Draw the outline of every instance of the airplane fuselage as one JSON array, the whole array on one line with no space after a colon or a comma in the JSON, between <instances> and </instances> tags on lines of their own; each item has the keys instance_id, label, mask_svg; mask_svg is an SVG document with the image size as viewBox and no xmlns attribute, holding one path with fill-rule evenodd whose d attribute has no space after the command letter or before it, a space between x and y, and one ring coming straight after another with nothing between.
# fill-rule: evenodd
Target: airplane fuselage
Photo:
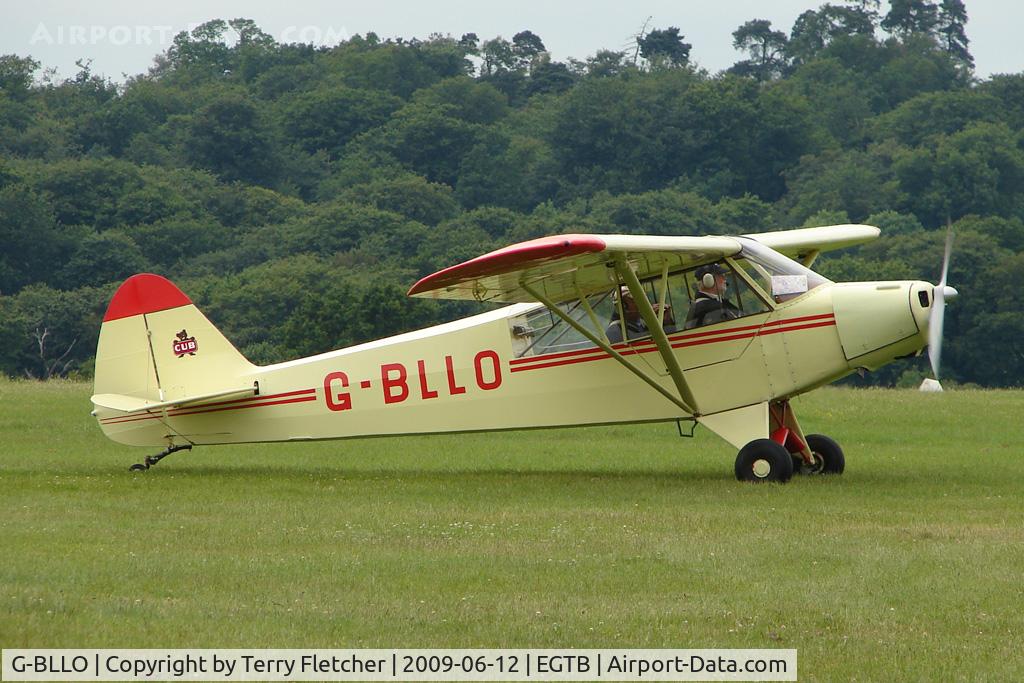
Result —
<instances>
[{"instance_id":1,"label":"airplane fuselage","mask_svg":"<svg viewBox=\"0 0 1024 683\"><path fill-rule=\"evenodd\" d=\"M527 316L538 304L516 304L469 318L317 356L264 367L244 365L231 378L217 377L219 385L258 385L258 394L132 415L97 409L102 430L113 440L132 445L201 444L308 440L690 419L691 415L640 381L629 370L597 346L539 354L526 346L521 334ZM919 282L828 284L759 314L667 335L693 394L699 397L698 413L707 415L794 396L837 379L860 367L875 368L891 360L920 350L927 342L927 302L933 286ZM173 309L145 315L146 330L155 338L167 336L152 348L154 367L173 366L178 371L204 354L203 328L188 339L171 339ZM643 339L613 347L670 392L674 386L654 343ZM171 399L184 388L162 386L161 395ZM202 377L191 379L192 391Z\"/></svg>"}]
</instances>

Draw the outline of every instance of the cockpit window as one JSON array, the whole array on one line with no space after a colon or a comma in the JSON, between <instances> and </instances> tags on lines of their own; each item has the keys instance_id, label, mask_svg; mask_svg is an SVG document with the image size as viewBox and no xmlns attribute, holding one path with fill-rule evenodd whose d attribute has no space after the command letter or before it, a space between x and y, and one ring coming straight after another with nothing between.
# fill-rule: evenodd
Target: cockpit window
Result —
<instances>
[{"instance_id":1,"label":"cockpit window","mask_svg":"<svg viewBox=\"0 0 1024 683\"><path fill-rule=\"evenodd\" d=\"M826 278L780 253L750 238L736 237L741 244L741 251L736 261L755 282L778 303L794 298L817 287L832 282Z\"/></svg>"},{"instance_id":2,"label":"cockpit window","mask_svg":"<svg viewBox=\"0 0 1024 683\"><path fill-rule=\"evenodd\" d=\"M641 284L664 331L668 334L767 312L770 308L764 297L748 284L748 279L734 269L732 259L670 273L665 281L659 276L644 279ZM614 345L624 342L633 343L650 338L651 334L641 316L628 288L615 285L612 289L558 305L562 312L595 337ZM510 320L510 328L516 357L570 352L595 347L594 341L542 305L520 316ZM754 268L745 262L741 267Z\"/></svg>"},{"instance_id":3,"label":"cockpit window","mask_svg":"<svg viewBox=\"0 0 1024 683\"><path fill-rule=\"evenodd\" d=\"M743 278L738 276L726 262L719 262L704 265L686 273L693 283L692 297L683 328L691 329L765 312L769 308L747 284Z\"/></svg>"}]
</instances>

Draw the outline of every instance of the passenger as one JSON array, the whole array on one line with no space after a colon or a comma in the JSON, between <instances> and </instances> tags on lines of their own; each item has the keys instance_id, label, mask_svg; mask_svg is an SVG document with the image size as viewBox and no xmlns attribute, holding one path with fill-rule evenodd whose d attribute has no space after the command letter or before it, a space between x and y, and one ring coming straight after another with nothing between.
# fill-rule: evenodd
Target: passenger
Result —
<instances>
[{"instance_id":1,"label":"passenger","mask_svg":"<svg viewBox=\"0 0 1024 683\"><path fill-rule=\"evenodd\" d=\"M688 313L683 329L690 329L740 317L740 310L725 298L726 291L728 286L727 277L727 271L718 264L711 264L698 268L695 273L698 287L698 291L694 301Z\"/></svg>"},{"instance_id":2,"label":"passenger","mask_svg":"<svg viewBox=\"0 0 1024 683\"><path fill-rule=\"evenodd\" d=\"M621 286L617 298L621 303L621 309L625 318L626 339L631 340L651 335L640 314L639 309L627 286ZM623 341L621 320L619 314L619 307L616 306L610 322L605 331L607 337L610 343L614 344ZM666 305L663 325L666 332L675 331L674 322L670 305ZM658 303L653 305L656 316L660 307Z\"/></svg>"}]
</instances>

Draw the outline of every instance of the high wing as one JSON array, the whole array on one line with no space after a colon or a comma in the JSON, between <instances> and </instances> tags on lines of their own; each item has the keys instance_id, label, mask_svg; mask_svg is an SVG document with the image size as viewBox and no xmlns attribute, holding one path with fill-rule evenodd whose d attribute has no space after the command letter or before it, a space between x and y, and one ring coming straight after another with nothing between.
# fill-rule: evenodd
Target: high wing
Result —
<instances>
[{"instance_id":1,"label":"high wing","mask_svg":"<svg viewBox=\"0 0 1024 683\"><path fill-rule=\"evenodd\" d=\"M551 301L560 303L609 289L618 281L612 261L623 255L639 279L661 274L666 265L673 271L739 253L740 243L731 237L599 235L569 234L542 238L509 246L442 270L420 280L409 291L409 296L513 303L538 301L523 285L542 292Z\"/></svg>"},{"instance_id":2,"label":"high wing","mask_svg":"<svg viewBox=\"0 0 1024 683\"><path fill-rule=\"evenodd\" d=\"M810 266L818 254L825 251L840 249L865 243L876 239L881 232L877 227L859 224L845 224L829 226L797 229L744 235L761 243L785 255L800 261L806 266Z\"/></svg>"},{"instance_id":3,"label":"high wing","mask_svg":"<svg viewBox=\"0 0 1024 683\"><path fill-rule=\"evenodd\" d=\"M458 299L509 303L536 302L537 298L526 289L542 292L549 301L561 303L618 286L613 261L623 256L640 280L661 274L666 266L671 271L692 267L739 253L740 242L728 236L650 236L569 234L541 238L509 246L445 269L421 279L409 291L410 296L440 299ZM820 252L861 244L876 238L880 230L864 225L839 225L744 235L809 265Z\"/></svg>"}]
</instances>

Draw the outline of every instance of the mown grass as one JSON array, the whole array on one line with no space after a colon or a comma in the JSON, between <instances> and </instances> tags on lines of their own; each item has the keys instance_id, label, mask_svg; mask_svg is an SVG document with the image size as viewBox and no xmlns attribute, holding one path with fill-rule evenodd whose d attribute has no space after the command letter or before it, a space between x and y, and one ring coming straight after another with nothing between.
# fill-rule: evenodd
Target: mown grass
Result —
<instances>
[{"instance_id":1,"label":"mown grass","mask_svg":"<svg viewBox=\"0 0 1024 683\"><path fill-rule=\"evenodd\" d=\"M821 390L795 402L804 427L833 435L847 450L847 474L837 478L800 479L783 486L742 484L732 479L733 449L704 431L691 441L679 438L672 424L282 445L214 447L173 455L147 474L130 474L126 468L146 453L106 441L88 414L89 386L0 382L0 647L797 647L801 680L1024 680L1020 635L1024 630L1024 423L1024 393Z\"/></svg>"}]
</instances>

